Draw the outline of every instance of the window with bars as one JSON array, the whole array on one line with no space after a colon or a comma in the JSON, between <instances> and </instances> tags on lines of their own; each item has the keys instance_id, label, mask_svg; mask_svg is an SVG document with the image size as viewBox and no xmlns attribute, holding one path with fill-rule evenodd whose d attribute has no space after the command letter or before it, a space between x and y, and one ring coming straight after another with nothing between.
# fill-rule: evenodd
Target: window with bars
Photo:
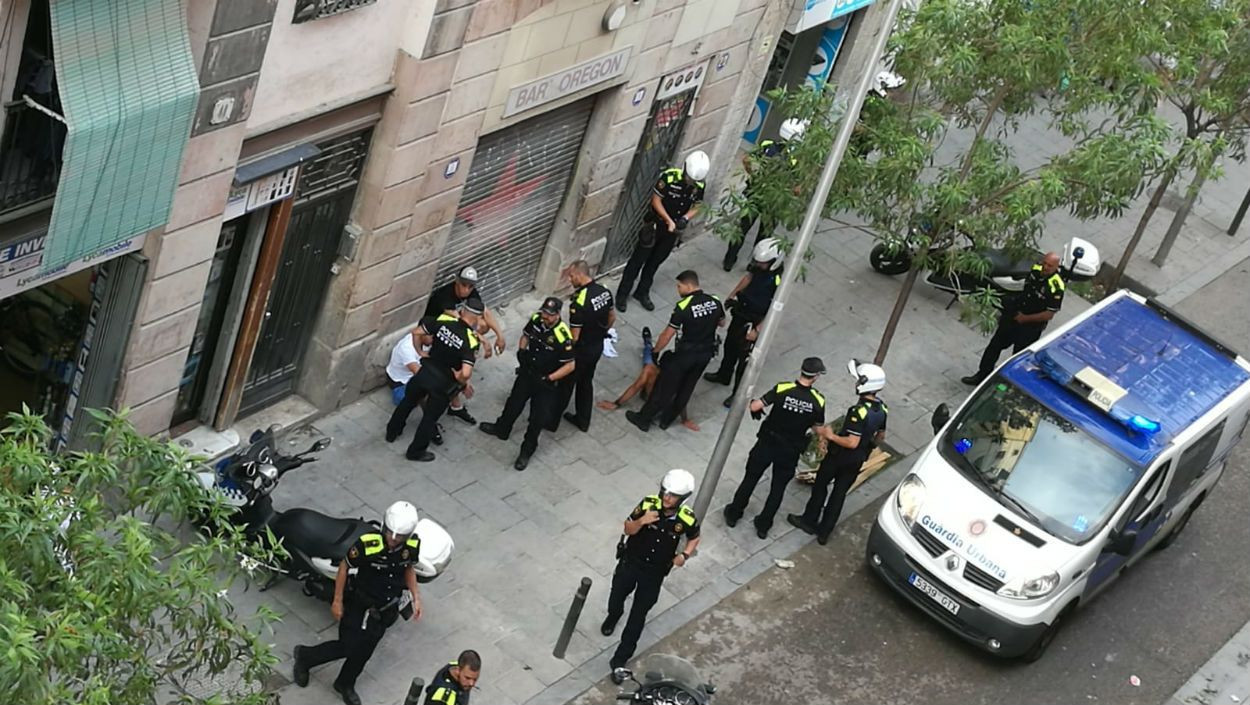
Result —
<instances>
[{"instance_id":1,"label":"window with bars","mask_svg":"<svg viewBox=\"0 0 1250 705\"><path fill-rule=\"evenodd\" d=\"M378 0L296 0L292 23L300 23L323 18L335 15L375 3Z\"/></svg>"}]
</instances>

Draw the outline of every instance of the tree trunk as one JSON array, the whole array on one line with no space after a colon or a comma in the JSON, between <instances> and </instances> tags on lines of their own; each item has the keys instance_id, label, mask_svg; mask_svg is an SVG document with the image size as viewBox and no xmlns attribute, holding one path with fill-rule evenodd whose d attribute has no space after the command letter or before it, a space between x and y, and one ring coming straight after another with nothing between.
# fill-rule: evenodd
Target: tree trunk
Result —
<instances>
[{"instance_id":1,"label":"tree trunk","mask_svg":"<svg viewBox=\"0 0 1250 705\"><path fill-rule=\"evenodd\" d=\"M1180 209L1176 212L1152 261L1156 266L1160 267L1164 265L1182 226L1186 220L1207 177L1209 169L1202 169L1195 176L1189 187Z\"/></svg>"},{"instance_id":2,"label":"tree trunk","mask_svg":"<svg viewBox=\"0 0 1250 705\"><path fill-rule=\"evenodd\" d=\"M1158 208L1163 197L1177 173L1174 167L1164 173L1137 225L1135 230L1105 288L1108 293L1114 292L1119 286L1120 281L1134 252L1138 245L1146 227Z\"/></svg>"},{"instance_id":3,"label":"tree trunk","mask_svg":"<svg viewBox=\"0 0 1250 705\"><path fill-rule=\"evenodd\" d=\"M889 347L902 315L920 270L920 266L913 266L908 272L898 295L889 319L885 327L878 349L874 358L874 364L882 365L888 352Z\"/></svg>"}]
</instances>

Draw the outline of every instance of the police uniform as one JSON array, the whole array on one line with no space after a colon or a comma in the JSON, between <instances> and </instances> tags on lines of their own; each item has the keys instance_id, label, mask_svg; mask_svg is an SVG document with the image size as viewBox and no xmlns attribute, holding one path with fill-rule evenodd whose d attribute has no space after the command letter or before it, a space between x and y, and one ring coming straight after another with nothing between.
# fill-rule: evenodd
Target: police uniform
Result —
<instances>
[{"instance_id":1,"label":"police uniform","mask_svg":"<svg viewBox=\"0 0 1250 705\"><path fill-rule=\"evenodd\" d=\"M725 313L724 307L718 298L697 289L675 305L668 325L679 333L674 353L665 356L653 392L640 412L627 412L627 418L645 430L657 416L661 427L667 427L687 404L701 375L715 353L717 328Z\"/></svg>"},{"instance_id":2,"label":"police uniform","mask_svg":"<svg viewBox=\"0 0 1250 705\"><path fill-rule=\"evenodd\" d=\"M480 427L486 432L506 440L511 432L513 425L528 402L530 406L529 420L520 450L521 458L528 459L536 449L539 436L557 410L558 392L556 383L547 377L575 358L571 331L563 321L558 321L554 326L548 327L539 313L534 313L523 330L526 347L518 351L519 365L514 383L500 415L493 424Z\"/></svg>"},{"instance_id":3,"label":"police uniform","mask_svg":"<svg viewBox=\"0 0 1250 705\"><path fill-rule=\"evenodd\" d=\"M613 301L612 292L597 282L592 281L571 294L569 309L569 327L580 331L574 346L576 365L573 373L563 386L559 407L552 420L553 427L559 423L559 412L564 411L575 394L575 423L582 429L588 428L594 404L593 377L603 353L603 342L607 334Z\"/></svg>"},{"instance_id":4,"label":"police uniform","mask_svg":"<svg viewBox=\"0 0 1250 705\"><path fill-rule=\"evenodd\" d=\"M845 498L861 469L874 447L874 438L879 431L885 431L888 409L884 402L864 395L846 413L840 435L860 436L859 445L854 450L830 444L826 455L820 465L812 492L802 517L802 523L814 528L816 534L825 541L832 532L840 516ZM832 481L833 485L826 502L826 494Z\"/></svg>"},{"instance_id":5,"label":"police uniform","mask_svg":"<svg viewBox=\"0 0 1250 705\"><path fill-rule=\"evenodd\" d=\"M677 232L668 232L666 224L648 203L638 241L623 273L621 282L616 295L617 305L622 306L631 293L641 300L649 301L649 295L655 272L671 252L676 243ZM682 168L670 168L662 172L652 192L661 198L663 208L670 218L676 222L704 199L704 183L687 180ZM638 280L637 289L633 287L636 276Z\"/></svg>"},{"instance_id":6,"label":"police uniform","mask_svg":"<svg viewBox=\"0 0 1250 705\"><path fill-rule=\"evenodd\" d=\"M772 465L772 478L769 492L763 508L755 519L756 530L762 535L766 535L782 502L787 485L793 478L800 455L808 443L808 431L815 425L823 424L825 419L825 399L815 388L795 382L778 383L760 398L763 403L772 408L759 429L758 438L747 459L744 476L731 502L724 510L727 521L732 525L741 517L764 471Z\"/></svg>"},{"instance_id":7,"label":"police uniform","mask_svg":"<svg viewBox=\"0 0 1250 705\"><path fill-rule=\"evenodd\" d=\"M746 370L747 358L754 344L746 338L749 331L759 326L765 318L775 294L781 283L782 267L775 270L753 270L750 274L750 282L728 303L732 316L724 341L724 352L719 369L707 377L711 381L724 384L732 383L735 393Z\"/></svg>"},{"instance_id":8,"label":"police uniform","mask_svg":"<svg viewBox=\"0 0 1250 705\"><path fill-rule=\"evenodd\" d=\"M622 667L633 656L649 610L658 599L663 581L671 569L682 538L692 540L699 537L700 525L693 511L683 504L671 515L665 515L661 498L655 494L644 498L629 516L630 520L640 519L646 512L654 510L660 514L660 520L644 526L635 534L625 540L623 551L618 551L618 563L613 577L604 627L606 632L623 616L625 600L633 592L633 601L627 621L621 635L621 641L610 661L612 669Z\"/></svg>"},{"instance_id":9,"label":"police uniform","mask_svg":"<svg viewBox=\"0 0 1250 705\"><path fill-rule=\"evenodd\" d=\"M761 240L772 235L777 221L760 209L753 196L752 181L749 175L744 188L743 197L748 206L740 220L741 239L729 242L723 262L724 271L730 271L736 262L741 248L751 227L759 220L759 228L754 242L758 244ZM770 140L762 140L756 148L756 153L770 159L778 157L785 153L787 143ZM791 156L790 161L791 165L797 164L797 160Z\"/></svg>"},{"instance_id":10,"label":"police uniform","mask_svg":"<svg viewBox=\"0 0 1250 705\"><path fill-rule=\"evenodd\" d=\"M1000 315L998 325L983 353L976 377L978 381L987 377L992 373L1002 352L1009 347L1018 352L1039 339L1048 322L1019 323L1014 320L1015 314L1035 314L1047 311L1058 312L1062 304L1066 287L1063 279L1058 272L1046 277L1041 264L1034 264L1027 277L1022 291L1008 299Z\"/></svg>"},{"instance_id":11,"label":"police uniform","mask_svg":"<svg viewBox=\"0 0 1250 705\"><path fill-rule=\"evenodd\" d=\"M399 617L398 601L406 587L405 572L418 560L420 541L415 534L396 549L389 550L381 533L365 533L352 545L344 559L348 567L357 569L344 598L344 610L338 625L338 639L303 649L298 662L306 669L336 660L346 659L334 684L339 691L352 688L385 632Z\"/></svg>"},{"instance_id":12,"label":"police uniform","mask_svg":"<svg viewBox=\"0 0 1250 705\"><path fill-rule=\"evenodd\" d=\"M470 699L470 691L465 689L451 676L450 669L458 666L457 661L452 661L438 672L426 689L426 696L425 705L469 705Z\"/></svg>"},{"instance_id":13,"label":"police uniform","mask_svg":"<svg viewBox=\"0 0 1250 705\"><path fill-rule=\"evenodd\" d=\"M394 411L387 426L386 437L389 443L401 435L409 415L416 406L426 399L421 421L405 454L410 459L419 459L424 456L431 440L437 431L437 421L448 408L451 396L462 386L454 379L454 374L464 363L473 366L480 343L477 336L466 323L453 315L442 313L435 317L424 317L419 323L419 330L432 338L429 354L416 374L407 382L403 399Z\"/></svg>"}]
</instances>

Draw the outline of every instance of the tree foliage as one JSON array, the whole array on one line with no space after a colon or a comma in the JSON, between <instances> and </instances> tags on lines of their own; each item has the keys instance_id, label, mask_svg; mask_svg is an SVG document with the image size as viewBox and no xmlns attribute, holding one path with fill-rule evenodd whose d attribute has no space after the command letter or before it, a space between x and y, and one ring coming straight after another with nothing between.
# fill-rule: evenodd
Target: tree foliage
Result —
<instances>
[{"instance_id":1,"label":"tree foliage","mask_svg":"<svg viewBox=\"0 0 1250 705\"><path fill-rule=\"evenodd\" d=\"M226 527L224 507L201 489L191 472L192 459L179 447L141 435L122 416L93 412L99 424L98 451L52 454L47 450L50 433L42 418L28 412L9 415L8 427L0 431L0 639L5 652L0 664L0 702L21 704L148 705L160 699L166 702L254 705L269 702L259 683L276 661L259 634L277 615L262 608L254 619L243 619L226 598L226 589L243 575L239 556L268 563L273 557L248 544L238 531L227 528L213 535L190 529L192 518L204 518ZM228 670L231 676L221 689L204 697L187 687Z\"/></svg>"}]
</instances>

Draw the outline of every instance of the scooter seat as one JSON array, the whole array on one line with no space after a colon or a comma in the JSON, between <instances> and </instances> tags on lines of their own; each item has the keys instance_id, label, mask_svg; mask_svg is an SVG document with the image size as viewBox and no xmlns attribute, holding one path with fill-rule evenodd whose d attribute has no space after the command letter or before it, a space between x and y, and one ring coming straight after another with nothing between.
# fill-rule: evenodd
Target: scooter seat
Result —
<instances>
[{"instance_id":1,"label":"scooter seat","mask_svg":"<svg viewBox=\"0 0 1250 705\"><path fill-rule=\"evenodd\" d=\"M289 550L297 550L310 557L328 558L336 563L345 556L352 545L362 534L377 530L374 526L361 519L346 519L334 518L310 509L297 508L284 512L271 523L271 528Z\"/></svg>"},{"instance_id":2,"label":"scooter seat","mask_svg":"<svg viewBox=\"0 0 1250 705\"><path fill-rule=\"evenodd\" d=\"M990 250L985 252L984 256L990 264L989 277L1004 277L1023 278L1028 275L1035 263L1035 259L1014 260L1003 250Z\"/></svg>"}]
</instances>

